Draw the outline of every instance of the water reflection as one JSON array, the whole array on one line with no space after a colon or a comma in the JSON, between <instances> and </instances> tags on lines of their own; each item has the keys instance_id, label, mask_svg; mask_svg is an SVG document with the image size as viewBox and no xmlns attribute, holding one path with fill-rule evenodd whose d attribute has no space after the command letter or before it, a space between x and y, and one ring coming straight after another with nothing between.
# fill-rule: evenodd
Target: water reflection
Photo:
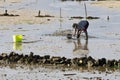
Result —
<instances>
[{"instance_id":1,"label":"water reflection","mask_svg":"<svg viewBox=\"0 0 120 80\"><path fill-rule=\"evenodd\" d=\"M74 44L74 46L73 53L78 54L84 55L85 56L89 53L88 44L88 40L85 40L85 43L81 43L81 40L80 39L76 39L78 40L73 42Z\"/></svg>"},{"instance_id":2,"label":"water reflection","mask_svg":"<svg viewBox=\"0 0 120 80\"><path fill-rule=\"evenodd\" d=\"M14 42L13 45L13 49L16 50L22 50L22 42Z\"/></svg>"}]
</instances>

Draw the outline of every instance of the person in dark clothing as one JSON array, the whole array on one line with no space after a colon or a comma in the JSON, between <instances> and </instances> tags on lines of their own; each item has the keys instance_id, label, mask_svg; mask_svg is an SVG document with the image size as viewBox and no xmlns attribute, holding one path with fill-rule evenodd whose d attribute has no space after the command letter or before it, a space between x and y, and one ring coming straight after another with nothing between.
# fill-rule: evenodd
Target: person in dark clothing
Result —
<instances>
[{"instance_id":1,"label":"person in dark clothing","mask_svg":"<svg viewBox=\"0 0 120 80\"><path fill-rule=\"evenodd\" d=\"M88 34L87 29L89 25L89 22L87 20L83 20L78 23L73 23L73 26L72 26L75 30L74 36L75 36L77 32L77 38L79 38L82 31L85 33L86 37L85 39L88 40Z\"/></svg>"}]
</instances>

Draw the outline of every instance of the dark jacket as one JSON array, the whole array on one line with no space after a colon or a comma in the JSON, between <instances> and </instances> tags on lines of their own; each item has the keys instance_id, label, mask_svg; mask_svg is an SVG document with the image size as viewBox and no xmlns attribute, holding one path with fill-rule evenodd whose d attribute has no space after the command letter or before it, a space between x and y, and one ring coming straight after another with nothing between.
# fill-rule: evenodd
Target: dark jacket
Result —
<instances>
[{"instance_id":1,"label":"dark jacket","mask_svg":"<svg viewBox=\"0 0 120 80\"><path fill-rule=\"evenodd\" d=\"M80 30L86 31L89 25L89 22L87 20L83 20L79 22L78 25L77 29Z\"/></svg>"}]
</instances>

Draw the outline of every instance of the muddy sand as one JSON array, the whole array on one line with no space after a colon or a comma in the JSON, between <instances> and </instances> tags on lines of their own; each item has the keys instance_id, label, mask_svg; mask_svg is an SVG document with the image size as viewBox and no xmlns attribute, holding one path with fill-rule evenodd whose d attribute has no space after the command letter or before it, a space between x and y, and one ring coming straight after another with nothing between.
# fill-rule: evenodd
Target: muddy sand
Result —
<instances>
[{"instance_id":1,"label":"muddy sand","mask_svg":"<svg viewBox=\"0 0 120 80\"><path fill-rule=\"evenodd\" d=\"M9 25L24 24L40 24L49 22L54 19L50 17L45 18L47 17L41 17L43 18L37 17L34 16L38 16L38 11L26 9L21 9L23 10L8 10L8 12L7 13L11 16L0 16L1 20L0 18L0 24L3 25ZM47 12L42 12L41 10L41 15L51 15ZM1 12L0 10L0 13L1 15L5 13L6 12L2 10ZM17 15L19 16L16 16Z\"/></svg>"}]
</instances>

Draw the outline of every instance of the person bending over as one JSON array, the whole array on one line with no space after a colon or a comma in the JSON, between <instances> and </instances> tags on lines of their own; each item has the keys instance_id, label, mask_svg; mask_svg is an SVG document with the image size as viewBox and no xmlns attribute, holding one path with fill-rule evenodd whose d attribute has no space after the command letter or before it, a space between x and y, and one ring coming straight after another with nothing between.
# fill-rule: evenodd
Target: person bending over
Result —
<instances>
[{"instance_id":1,"label":"person bending over","mask_svg":"<svg viewBox=\"0 0 120 80\"><path fill-rule=\"evenodd\" d=\"M88 34L87 29L89 25L89 22L87 20L83 20L78 23L73 23L73 26L72 26L75 30L73 37L74 36L77 34L77 38L79 38L82 31L85 33L86 37L85 39L88 40Z\"/></svg>"}]
</instances>

